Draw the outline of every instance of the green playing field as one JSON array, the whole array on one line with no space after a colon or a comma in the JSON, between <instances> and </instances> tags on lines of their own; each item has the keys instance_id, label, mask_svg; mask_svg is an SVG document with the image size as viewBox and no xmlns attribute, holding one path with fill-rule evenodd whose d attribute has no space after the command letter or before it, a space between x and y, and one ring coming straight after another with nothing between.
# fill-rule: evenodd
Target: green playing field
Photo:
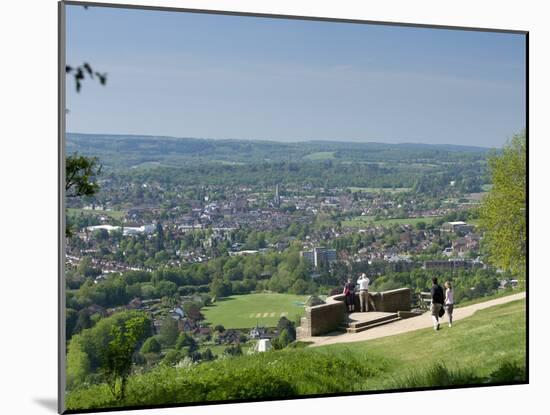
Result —
<instances>
[{"instance_id":1,"label":"green playing field","mask_svg":"<svg viewBox=\"0 0 550 415\"><path fill-rule=\"evenodd\" d=\"M308 296L302 296L289 294L267 293L259 293L257 294L237 295L219 299L212 305L205 307L201 310L205 316L206 320L213 326L220 324L226 328L252 328L257 324L269 327L276 326L279 319L284 316L293 321L297 315L303 316L305 311L303 303Z\"/></svg>"}]
</instances>

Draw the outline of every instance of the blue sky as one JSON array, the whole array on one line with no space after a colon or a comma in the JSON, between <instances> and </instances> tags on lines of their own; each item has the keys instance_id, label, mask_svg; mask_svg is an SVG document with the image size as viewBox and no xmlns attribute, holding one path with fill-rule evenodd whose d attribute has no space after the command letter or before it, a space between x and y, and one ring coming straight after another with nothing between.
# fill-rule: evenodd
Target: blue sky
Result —
<instances>
[{"instance_id":1,"label":"blue sky","mask_svg":"<svg viewBox=\"0 0 550 415\"><path fill-rule=\"evenodd\" d=\"M287 141L322 140L398 143L405 142L458 144L499 147L525 126L525 39L523 35L359 24L354 24L90 7L67 6L67 63L75 66L89 61L96 70L109 73L107 87L86 80L80 93L75 92L72 79L68 79L67 106L67 130L71 132L160 135L186 137L252 139Z\"/></svg>"}]
</instances>

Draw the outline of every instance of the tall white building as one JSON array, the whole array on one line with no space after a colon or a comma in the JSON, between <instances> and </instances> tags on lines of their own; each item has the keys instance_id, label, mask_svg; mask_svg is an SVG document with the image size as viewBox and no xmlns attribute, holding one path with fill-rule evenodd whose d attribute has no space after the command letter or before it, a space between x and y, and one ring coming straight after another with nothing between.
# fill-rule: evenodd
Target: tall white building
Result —
<instances>
[{"instance_id":1,"label":"tall white building","mask_svg":"<svg viewBox=\"0 0 550 415\"><path fill-rule=\"evenodd\" d=\"M315 247L310 251L301 251L300 256L307 260L311 264L315 267L319 267L323 263L329 264L337 260L336 254L336 250L328 248Z\"/></svg>"}]
</instances>

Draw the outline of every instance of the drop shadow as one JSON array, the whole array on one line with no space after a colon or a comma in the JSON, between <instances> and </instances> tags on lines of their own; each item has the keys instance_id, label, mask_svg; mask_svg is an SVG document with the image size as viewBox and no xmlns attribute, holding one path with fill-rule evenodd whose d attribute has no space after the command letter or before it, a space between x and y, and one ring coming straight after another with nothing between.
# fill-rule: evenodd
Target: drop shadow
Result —
<instances>
[{"instance_id":1,"label":"drop shadow","mask_svg":"<svg viewBox=\"0 0 550 415\"><path fill-rule=\"evenodd\" d=\"M47 409L55 413L57 413L58 408L57 406L58 404L57 399L53 398L34 398L34 402Z\"/></svg>"}]
</instances>

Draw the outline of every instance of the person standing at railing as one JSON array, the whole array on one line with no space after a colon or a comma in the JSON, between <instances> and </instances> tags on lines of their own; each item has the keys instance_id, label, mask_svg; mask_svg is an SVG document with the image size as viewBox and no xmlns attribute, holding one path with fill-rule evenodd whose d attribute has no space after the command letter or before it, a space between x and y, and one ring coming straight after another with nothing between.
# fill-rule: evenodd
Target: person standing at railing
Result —
<instances>
[{"instance_id":1,"label":"person standing at railing","mask_svg":"<svg viewBox=\"0 0 550 415\"><path fill-rule=\"evenodd\" d=\"M445 283L446 292L445 290L445 307L448 317L449 323L449 327L452 327L452 317L454 305L454 292L452 288L451 282L447 281Z\"/></svg>"},{"instance_id":2,"label":"person standing at railing","mask_svg":"<svg viewBox=\"0 0 550 415\"><path fill-rule=\"evenodd\" d=\"M359 286L360 311L363 312L363 311L368 312L368 298L369 294L368 290L369 290L370 279L363 272L360 276L357 282Z\"/></svg>"},{"instance_id":3,"label":"person standing at railing","mask_svg":"<svg viewBox=\"0 0 550 415\"><path fill-rule=\"evenodd\" d=\"M355 307L355 286L352 282L351 278L348 278L347 282L344 286L343 294L345 295L345 301L347 308L350 313L354 311Z\"/></svg>"}]
</instances>

